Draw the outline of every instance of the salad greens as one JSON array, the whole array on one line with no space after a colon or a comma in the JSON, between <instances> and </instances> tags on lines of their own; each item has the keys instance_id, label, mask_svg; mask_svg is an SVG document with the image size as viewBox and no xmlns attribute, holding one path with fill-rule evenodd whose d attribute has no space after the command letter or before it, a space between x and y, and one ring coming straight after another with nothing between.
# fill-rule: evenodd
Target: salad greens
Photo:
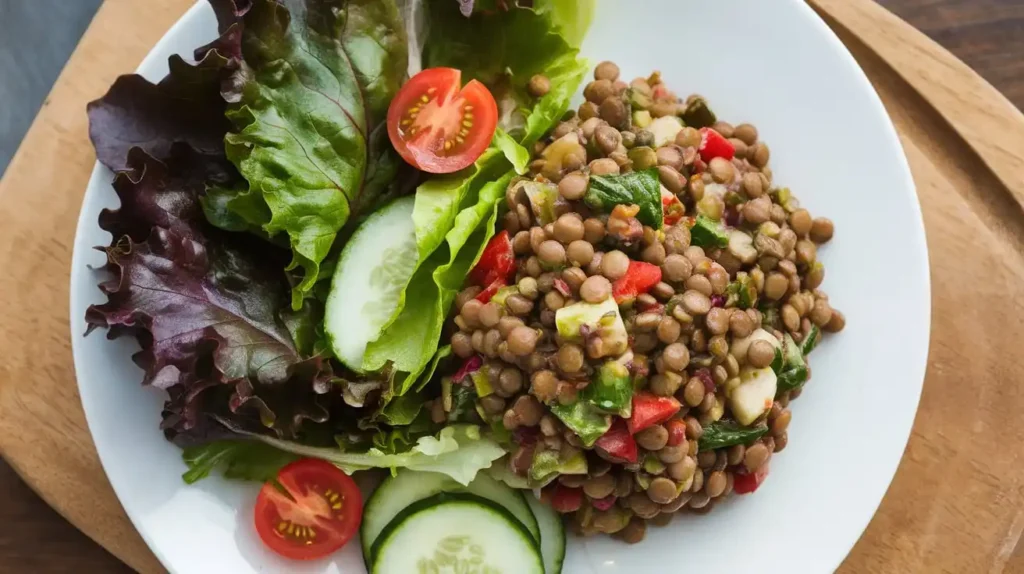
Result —
<instances>
[{"instance_id":1,"label":"salad greens","mask_svg":"<svg viewBox=\"0 0 1024 574\"><path fill-rule=\"evenodd\" d=\"M86 312L90 329L107 328L109 337L134 336L142 347L133 359L144 371L143 382L168 392L161 426L168 438L185 447L186 482L195 482L220 468L228 478L265 480L296 457L311 456L330 461L347 470L405 467L445 473L464 484L505 452L475 425L439 426L423 405L441 393L434 372L451 354L451 347L438 348L442 325L466 277L492 237L507 185L528 170L529 148L563 116L588 67L577 55L593 9L593 1L477 2L465 17L454 0L423 0L426 22L421 65L461 67L464 80L480 79L494 95L504 116L489 148L470 168L444 176L425 176L403 163L389 141L385 122L390 103L405 80L409 62L406 25L394 0L210 0L218 19L219 38L195 51L196 64L172 56L169 75L155 85L135 74L119 78L105 96L89 104L90 134L100 162L115 171L114 187L122 206L101 213L100 226L112 234L106 269L114 277L100 285L108 300ZM382 205L413 190L416 263L393 312L364 353L364 374L352 373L333 358L324 331L324 301L341 252L355 228ZM541 72L551 80L551 91L537 99L525 92L530 77Z\"/></svg>"},{"instance_id":2,"label":"salad greens","mask_svg":"<svg viewBox=\"0 0 1024 574\"><path fill-rule=\"evenodd\" d=\"M250 224L264 229L270 236L286 233L294 256L288 268L302 268L300 280L293 290L292 306L298 308L320 275L319 263L328 255L336 235L351 218L366 214L384 203L401 161L388 144L383 122L391 99L397 92L407 72L406 38L394 3L371 0L349 0L340 11L329 3L290 1L283 5L271 0L256 0L242 18L240 41L242 61L224 96L230 103L227 115L234 129L225 138L227 154L250 185L227 205Z\"/></svg>"}]
</instances>

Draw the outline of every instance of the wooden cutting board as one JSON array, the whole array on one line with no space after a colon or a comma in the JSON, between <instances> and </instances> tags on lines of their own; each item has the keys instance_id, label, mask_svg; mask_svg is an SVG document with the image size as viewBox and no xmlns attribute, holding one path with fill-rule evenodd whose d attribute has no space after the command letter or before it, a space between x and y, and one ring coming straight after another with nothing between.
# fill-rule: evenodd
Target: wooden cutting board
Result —
<instances>
[{"instance_id":1,"label":"wooden cutting board","mask_svg":"<svg viewBox=\"0 0 1024 574\"><path fill-rule=\"evenodd\" d=\"M1024 548L1017 548L1024 528L1024 429L1017 416L1024 411L1024 297L1024 129L1024 116L962 62L870 0L809 0L841 37L873 81L897 127L916 180L927 230L933 284L931 352L926 383L913 434L898 472L878 513L841 568L842 572L977 572L1024 571ZM118 74L134 69L158 38L192 4L192 0L107 0L64 70L0 184L0 350L0 451L33 488L72 523L137 570L153 573L161 568L126 518L101 469L84 420L74 381L68 327L68 273L77 214L94 157L87 138L85 103L103 94Z\"/></svg>"}]
</instances>

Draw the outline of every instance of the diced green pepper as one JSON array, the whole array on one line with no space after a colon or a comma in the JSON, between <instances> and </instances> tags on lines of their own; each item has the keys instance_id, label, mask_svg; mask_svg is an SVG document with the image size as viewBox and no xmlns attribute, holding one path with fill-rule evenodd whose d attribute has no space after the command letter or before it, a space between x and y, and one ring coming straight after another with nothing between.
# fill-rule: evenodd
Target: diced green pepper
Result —
<instances>
[{"instance_id":1,"label":"diced green pepper","mask_svg":"<svg viewBox=\"0 0 1024 574\"><path fill-rule=\"evenodd\" d=\"M800 388L808 379L808 373L806 364L801 347L797 345L790 335L786 334L784 338L784 350L785 362L782 373L778 377L777 392L781 393L787 391L791 391Z\"/></svg>"},{"instance_id":2,"label":"diced green pepper","mask_svg":"<svg viewBox=\"0 0 1024 574\"><path fill-rule=\"evenodd\" d=\"M597 407L606 412L618 415L624 418L629 418L631 411L633 386L628 369L623 365L615 361L607 361L600 368L591 383L584 392L586 397Z\"/></svg>"},{"instance_id":3,"label":"diced green pepper","mask_svg":"<svg viewBox=\"0 0 1024 574\"><path fill-rule=\"evenodd\" d=\"M508 297L519 293L518 287L513 285L500 288L491 299L491 302L493 302L500 306L504 306L505 303Z\"/></svg>"},{"instance_id":4,"label":"diced green pepper","mask_svg":"<svg viewBox=\"0 0 1024 574\"><path fill-rule=\"evenodd\" d=\"M656 475L659 475L664 472L666 468L664 463L659 460L654 454L648 454L644 459L643 464L643 468L645 472Z\"/></svg>"},{"instance_id":5,"label":"diced green pepper","mask_svg":"<svg viewBox=\"0 0 1024 574\"><path fill-rule=\"evenodd\" d=\"M481 368L471 374L470 377L474 385L478 397L482 398L490 395L494 393L488 374L489 369L485 368Z\"/></svg>"},{"instance_id":6,"label":"diced green pepper","mask_svg":"<svg viewBox=\"0 0 1024 574\"><path fill-rule=\"evenodd\" d=\"M727 297L726 305L730 307L738 307L742 309L748 309L754 307L757 302L757 291L752 279L746 272L738 272L736 280L729 284L726 291Z\"/></svg>"},{"instance_id":7,"label":"diced green pepper","mask_svg":"<svg viewBox=\"0 0 1024 574\"><path fill-rule=\"evenodd\" d=\"M816 346L820 335L820 328L816 325L813 325L804 339L801 345L801 351L805 359Z\"/></svg>"},{"instance_id":8,"label":"diced green pepper","mask_svg":"<svg viewBox=\"0 0 1024 574\"><path fill-rule=\"evenodd\" d=\"M652 115L646 110L634 110L632 116L632 121L634 126L642 129L648 127L652 122Z\"/></svg>"},{"instance_id":9,"label":"diced green pepper","mask_svg":"<svg viewBox=\"0 0 1024 574\"><path fill-rule=\"evenodd\" d=\"M768 432L767 426L744 427L728 421L718 421L703 428L703 433L698 442L698 451L707 451L727 447L739 444L748 444L756 440Z\"/></svg>"},{"instance_id":10,"label":"diced green pepper","mask_svg":"<svg viewBox=\"0 0 1024 574\"><path fill-rule=\"evenodd\" d=\"M551 408L552 413L577 435L586 447L592 447L597 440L611 427L611 416L600 411L589 401L581 397L575 403L568 405L555 404Z\"/></svg>"},{"instance_id":11,"label":"diced green pepper","mask_svg":"<svg viewBox=\"0 0 1024 574\"><path fill-rule=\"evenodd\" d=\"M691 231L691 244L695 246L704 247L726 247L728 244L728 235L724 227L714 220L700 214L696 219Z\"/></svg>"},{"instance_id":12,"label":"diced green pepper","mask_svg":"<svg viewBox=\"0 0 1024 574\"><path fill-rule=\"evenodd\" d=\"M586 475L588 471L587 461L583 453L577 450L565 460L561 459L559 451L538 449L534 454L529 471L529 477L533 483L542 483L560 475Z\"/></svg>"}]
</instances>

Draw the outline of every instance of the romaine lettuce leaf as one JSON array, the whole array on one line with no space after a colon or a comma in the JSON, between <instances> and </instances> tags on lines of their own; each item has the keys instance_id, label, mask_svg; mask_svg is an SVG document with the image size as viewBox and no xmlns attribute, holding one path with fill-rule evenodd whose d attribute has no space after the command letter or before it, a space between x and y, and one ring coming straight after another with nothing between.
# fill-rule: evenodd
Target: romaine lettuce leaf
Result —
<instances>
[{"instance_id":1,"label":"romaine lettuce leaf","mask_svg":"<svg viewBox=\"0 0 1024 574\"><path fill-rule=\"evenodd\" d=\"M249 224L258 224L268 235L287 234L293 254L289 269L300 271L292 293L292 306L298 309L320 275L320 266L343 227L388 200L388 191L401 163L389 144L384 123L387 107L406 75L407 59L405 33L393 0L351 0L344 2L255 0L241 18L241 33L237 35L242 61L223 96L231 103L227 115L234 128L225 139L227 155L249 182L249 188L223 204ZM261 199L268 208L261 213L252 206Z\"/></svg>"},{"instance_id":2,"label":"romaine lettuce leaf","mask_svg":"<svg viewBox=\"0 0 1024 574\"><path fill-rule=\"evenodd\" d=\"M126 170L128 150L137 146L153 157L164 159L169 155L172 145L177 142L187 144L197 152L207 156L224 157L223 137L229 126L224 114L226 105L220 94L221 80L233 70L232 62L212 50L194 66L176 55L169 59L169 74L155 86L137 74L120 76L103 97L88 104L89 132L98 160L113 171Z\"/></svg>"}]
</instances>

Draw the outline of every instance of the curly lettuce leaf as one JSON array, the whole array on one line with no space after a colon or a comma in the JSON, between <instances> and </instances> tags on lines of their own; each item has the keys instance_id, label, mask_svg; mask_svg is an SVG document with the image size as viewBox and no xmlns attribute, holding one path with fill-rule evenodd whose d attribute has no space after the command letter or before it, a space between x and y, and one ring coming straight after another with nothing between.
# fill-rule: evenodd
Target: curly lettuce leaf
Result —
<instances>
[{"instance_id":1,"label":"curly lettuce leaf","mask_svg":"<svg viewBox=\"0 0 1024 574\"><path fill-rule=\"evenodd\" d=\"M457 4L448 0L426 0L427 36L423 56L423 67L447 66L462 70L464 81L475 78L488 86L498 102L502 117L500 125L518 142L528 147L542 137L566 111L588 68L588 64L578 58L578 47L562 34L571 28L572 38L583 37L582 22L569 26L567 16L574 13L572 7L553 0L535 8L512 6L508 10L475 11L468 19L461 14ZM527 82L534 74L544 74L551 82L551 90L540 99L532 98L526 91Z\"/></svg>"},{"instance_id":2,"label":"curly lettuce leaf","mask_svg":"<svg viewBox=\"0 0 1024 574\"><path fill-rule=\"evenodd\" d=\"M88 104L89 134L99 162L116 172L127 169L128 151L136 146L155 158L167 158L174 143L185 143L201 154L214 157L224 156L223 139L229 125L224 115L226 104L220 94L221 80L234 69L233 62L211 50L194 66L176 55L169 58L169 74L156 85L136 74L125 75L118 78L104 96Z\"/></svg>"},{"instance_id":3,"label":"curly lettuce leaf","mask_svg":"<svg viewBox=\"0 0 1024 574\"><path fill-rule=\"evenodd\" d=\"M292 306L297 309L321 275L320 267L342 228L390 199L389 189L401 162L388 143L385 121L388 104L406 76L407 58L404 30L392 0L315 1L311 0L255 0L241 18L238 40L242 62L224 95L231 104L226 114L234 129L224 138L228 156L250 184L234 198L219 198L224 206L249 225L259 225L268 235L287 234L293 257L288 269L298 272L292 293ZM256 209L262 200L267 209Z\"/></svg>"},{"instance_id":4,"label":"curly lettuce leaf","mask_svg":"<svg viewBox=\"0 0 1024 574\"><path fill-rule=\"evenodd\" d=\"M101 213L100 226L112 234L112 243L106 250L113 279L100 285L108 302L88 308L86 318L90 328L107 327L109 337L135 335L142 349L133 359L144 371L144 384L168 390L163 427L171 434L206 432L202 424L212 412L290 437L304 421L324 422L329 415L320 397L330 390L331 369L322 357L311 354L321 311L311 306L292 312L289 305L289 286L279 271L288 254L247 235L225 233L206 223L199 199L208 181L222 181L230 169L183 144L172 146L167 162L160 162L137 147L128 154L129 171L118 173L113 184L122 206Z\"/></svg>"}]
</instances>

